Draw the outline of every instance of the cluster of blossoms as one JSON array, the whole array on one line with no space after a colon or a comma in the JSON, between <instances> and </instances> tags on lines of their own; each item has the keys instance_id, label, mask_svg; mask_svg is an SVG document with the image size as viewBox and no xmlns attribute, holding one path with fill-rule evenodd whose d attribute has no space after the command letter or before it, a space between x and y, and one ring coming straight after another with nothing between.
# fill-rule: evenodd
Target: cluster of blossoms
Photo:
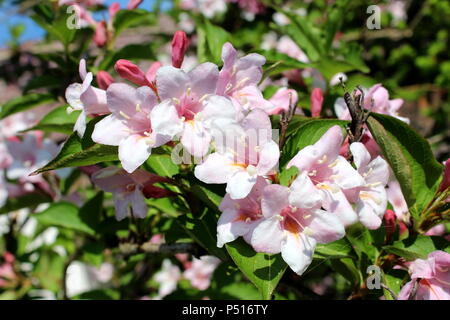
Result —
<instances>
[{"instance_id":1,"label":"cluster of blossoms","mask_svg":"<svg viewBox=\"0 0 450 320\"><path fill-rule=\"evenodd\" d=\"M200 161L194 171L196 178L208 184L226 184L226 194L219 208L222 212L217 229L218 247L241 236L258 252L279 253L295 273L302 274L310 263L317 243L329 243L345 236L345 227L359 221L369 229L379 228L387 206L390 175L389 166L377 150L371 149L373 138L367 133L368 137L349 146L341 127L333 126L314 144L304 148L288 162L287 168L297 167L298 173L288 186L275 183L280 152L269 116L287 111L298 100L294 90L281 88L271 99L265 99L258 85L262 78L262 68L266 59L257 53L241 57L229 42L225 44L222 51L223 66L220 70L214 63L204 63L187 72L181 68L189 41L183 32L177 32L172 43L172 67L154 63L146 73L127 60L118 60L115 68L119 76L139 86L100 80L101 89L92 87L93 75L86 72L84 60L80 65L80 73L83 83L70 85L65 94L71 107L83 111L75 127L80 135L84 134L86 116L107 115L95 125L91 138L98 143L117 147L123 169L109 168L99 170L93 176L93 182L102 189L113 193L117 218L122 220L131 206L133 215L144 219L147 211L144 198L149 196L147 191L150 186L152 195L169 196L163 192L154 191L155 183L171 183L168 179L155 176L139 168L150 156L154 148L179 140L183 149ZM389 99L386 89L377 84L368 91L365 107L374 111L395 115L402 101ZM322 91L316 87L311 96L315 116L319 116L323 100ZM348 119L348 114L338 109L339 100L336 105L338 116L342 119ZM355 167L344 157L350 151L353 156Z\"/></svg>"},{"instance_id":2,"label":"cluster of blossoms","mask_svg":"<svg viewBox=\"0 0 450 320\"><path fill-rule=\"evenodd\" d=\"M188 280L193 288L203 291L210 287L212 275L217 267L220 263L220 259L213 256L202 256L198 258L193 257L190 261L187 254L177 254L176 258L183 266L184 271L182 273L179 267L171 262L169 259L164 259L161 270L154 275L154 279L159 285L158 295L151 299L161 299L175 291L180 280L184 279Z\"/></svg>"},{"instance_id":3,"label":"cluster of blossoms","mask_svg":"<svg viewBox=\"0 0 450 320\"><path fill-rule=\"evenodd\" d=\"M108 21L104 20L96 21L89 11L89 8L100 5L103 5L104 0L59 0L57 5L61 6L65 5L71 7L76 17L76 28L91 26L95 31L93 40L98 47L102 47L106 45L112 33L113 25L113 20L118 11L122 9L119 2L112 3L108 8L109 17ZM129 0L126 9L131 10L138 8L143 1L144 0Z\"/></svg>"}]
</instances>

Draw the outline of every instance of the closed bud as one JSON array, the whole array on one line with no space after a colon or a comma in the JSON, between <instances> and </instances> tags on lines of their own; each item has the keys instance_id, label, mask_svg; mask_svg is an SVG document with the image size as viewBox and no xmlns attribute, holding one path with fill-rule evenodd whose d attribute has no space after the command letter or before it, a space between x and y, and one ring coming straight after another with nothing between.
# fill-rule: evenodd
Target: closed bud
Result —
<instances>
[{"instance_id":1,"label":"closed bud","mask_svg":"<svg viewBox=\"0 0 450 320\"><path fill-rule=\"evenodd\" d=\"M107 42L107 35L106 22L104 21L102 21L98 23L97 22L94 37L94 41L98 47L104 47Z\"/></svg>"},{"instance_id":2,"label":"closed bud","mask_svg":"<svg viewBox=\"0 0 450 320\"><path fill-rule=\"evenodd\" d=\"M143 1L144 0L130 0L128 3L127 8L128 10L132 10L137 8Z\"/></svg>"},{"instance_id":3,"label":"closed bud","mask_svg":"<svg viewBox=\"0 0 450 320\"><path fill-rule=\"evenodd\" d=\"M387 243L391 243L396 229L396 216L393 210L386 210L384 217L384 222L386 235L385 242Z\"/></svg>"},{"instance_id":4,"label":"closed bud","mask_svg":"<svg viewBox=\"0 0 450 320\"><path fill-rule=\"evenodd\" d=\"M185 32L183 31L176 31L173 38L172 43L172 65L177 68L181 68L182 62L183 64L184 57L189 45L189 41Z\"/></svg>"},{"instance_id":5,"label":"closed bud","mask_svg":"<svg viewBox=\"0 0 450 320\"><path fill-rule=\"evenodd\" d=\"M444 167L444 174L443 179L439 188L439 192L440 190L441 192L449 188L450 186L450 158L444 162L445 169Z\"/></svg>"},{"instance_id":6,"label":"closed bud","mask_svg":"<svg viewBox=\"0 0 450 320\"><path fill-rule=\"evenodd\" d=\"M319 88L314 88L311 94L311 111L312 117L319 117L321 113L323 101L323 93L321 89Z\"/></svg>"},{"instance_id":7,"label":"closed bud","mask_svg":"<svg viewBox=\"0 0 450 320\"><path fill-rule=\"evenodd\" d=\"M120 9L120 3L116 2L114 2L114 4L113 2L109 8L109 13L110 19L112 19Z\"/></svg>"},{"instance_id":8,"label":"closed bud","mask_svg":"<svg viewBox=\"0 0 450 320\"><path fill-rule=\"evenodd\" d=\"M114 79L113 78L108 72L104 71L99 71L96 78L100 89L105 90L113 83L114 83Z\"/></svg>"},{"instance_id":9,"label":"closed bud","mask_svg":"<svg viewBox=\"0 0 450 320\"><path fill-rule=\"evenodd\" d=\"M123 78L128 80L138 85L139 86L147 86L149 85L149 81L147 80L146 76L142 70L136 65L129 61L124 59L121 59L116 62L115 67L116 72Z\"/></svg>"}]
</instances>

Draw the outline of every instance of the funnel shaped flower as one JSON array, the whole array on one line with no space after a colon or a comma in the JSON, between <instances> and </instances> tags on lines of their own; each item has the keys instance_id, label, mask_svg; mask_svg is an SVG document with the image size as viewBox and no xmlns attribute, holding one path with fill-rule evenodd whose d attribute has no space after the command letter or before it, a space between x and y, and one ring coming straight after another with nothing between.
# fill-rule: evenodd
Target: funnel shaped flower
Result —
<instances>
[{"instance_id":1,"label":"funnel shaped flower","mask_svg":"<svg viewBox=\"0 0 450 320\"><path fill-rule=\"evenodd\" d=\"M396 215L398 220L406 221L408 217L409 210L408 206L404 197L399 183L396 179L393 173L391 173L390 179L388 183L387 194L387 199L391 204Z\"/></svg>"},{"instance_id":2,"label":"funnel shaped flower","mask_svg":"<svg viewBox=\"0 0 450 320\"><path fill-rule=\"evenodd\" d=\"M179 268L175 265L171 263L170 259L164 259L163 261L161 270L154 274L154 280L159 283L159 287L158 294L160 298L162 298L173 292L177 288L177 284L181 277L181 273Z\"/></svg>"},{"instance_id":3,"label":"funnel shaped flower","mask_svg":"<svg viewBox=\"0 0 450 320\"><path fill-rule=\"evenodd\" d=\"M434 251L428 255L427 260L419 259L412 262L409 266L409 271L411 275L411 281L406 284L401 290L398 299L401 300L406 300L410 299L415 300L450 300L450 254L443 251ZM417 286L417 290L414 296L411 296L415 282L418 282Z\"/></svg>"},{"instance_id":4,"label":"funnel shaped flower","mask_svg":"<svg viewBox=\"0 0 450 320\"><path fill-rule=\"evenodd\" d=\"M169 141L169 140L153 132L151 123L149 117L150 112L158 101L153 91L148 87L141 87L137 89L126 84L114 83L108 88L107 93L108 107L112 114L106 117L96 124L92 136L93 141L101 144L119 146L119 158L123 167L126 171L131 173L135 170L147 160L151 153L152 148L157 147Z\"/></svg>"},{"instance_id":5,"label":"funnel shaped flower","mask_svg":"<svg viewBox=\"0 0 450 320\"><path fill-rule=\"evenodd\" d=\"M228 99L214 94L217 82L218 72L217 66L210 63L204 63L187 73L180 69L172 67L161 67L157 72L156 80L159 96L162 102L154 108L151 114L151 119L155 132L171 139L181 134L181 143L191 155L198 157L204 156L208 151L212 137L212 130L216 127L224 126L231 123L235 123L236 115L234 107Z\"/></svg>"},{"instance_id":6,"label":"funnel shaped flower","mask_svg":"<svg viewBox=\"0 0 450 320\"><path fill-rule=\"evenodd\" d=\"M275 94L271 97L269 101L273 104L273 108L265 109L266 113L270 115L275 114L279 114L283 112L287 112L291 106L296 106L298 99L298 95L296 91L292 89L289 89L284 87L277 90Z\"/></svg>"},{"instance_id":7,"label":"funnel shaped flower","mask_svg":"<svg viewBox=\"0 0 450 320\"><path fill-rule=\"evenodd\" d=\"M116 72L123 78L139 86L149 86L150 84L146 76L142 70L136 65L130 61L123 59L121 59L116 62L115 67Z\"/></svg>"},{"instance_id":8,"label":"funnel shaped flower","mask_svg":"<svg viewBox=\"0 0 450 320\"><path fill-rule=\"evenodd\" d=\"M316 207L306 209L310 204L303 205L301 202L295 204L300 204L305 208L297 207L290 199L290 194L298 192L302 192L301 188L294 187L290 188L274 184L264 188L261 203L262 213L265 219L256 226L251 235L250 243L257 252L274 253L281 253L283 258L293 271L301 275L311 263L316 243L328 243L342 238L345 234L345 230L343 225L335 215Z\"/></svg>"},{"instance_id":9,"label":"funnel shaped flower","mask_svg":"<svg viewBox=\"0 0 450 320\"><path fill-rule=\"evenodd\" d=\"M92 73L86 73L86 63L83 58L80 62L79 70L80 76L83 82L82 84L78 83L71 84L66 90L65 94L67 102L70 106L68 109L69 113L74 110L80 110L82 111L75 125L74 130L81 136L83 136L86 128L86 116L93 116L106 114L110 113L107 107L106 91L91 86L93 79Z\"/></svg>"},{"instance_id":10,"label":"funnel shaped flower","mask_svg":"<svg viewBox=\"0 0 450 320\"><path fill-rule=\"evenodd\" d=\"M258 54L250 54L241 58L238 58L236 49L228 42L223 45L222 54L223 66L220 72L217 87L217 94L229 97L238 109L250 110L255 108L268 109L274 109L273 104L265 100L257 86L262 77L262 66L266 61L264 57Z\"/></svg>"},{"instance_id":11,"label":"funnel shaped flower","mask_svg":"<svg viewBox=\"0 0 450 320\"><path fill-rule=\"evenodd\" d=\"M184 271L183 275L186 279L190 280L192 286L200 290L206 290L210 285L212 275L214 271L220 263L219 259L213 256L203 256L198 259L194 257L190 268Z\"/></svg>"},{"instance_id":12,"label":"funnel shaped flower","mask_svg":"<svg viewBox=\"0 0 450 320\"><path fill-rule=\"evenodd\" d=\"M348 193L355 193L350 201L356 203L359 219L363 225L370 229L376 229L381 225L382 219L386 209L387 203L387 196L385 188L388 182L389 176L389 168L387 162L379 156L372 160L370 154L362 143L357 142L350 144L350 149L354 158L354 161L358 171L365 181L364 185L358 188L353 189Z\"/></svg>"},{"instance_id":13,"label":"funnel shaped flower","mask_svg":"<svg viewBox=\"0 0 450 320\"><path fill-rule=\"evenodd\" d=\"M108 167L95 172L91 177L94 184L96 185L104 191L112 193L115 207L117 220L122 220L127 216L128 208L131 207L133 216L140 218L146 218L148 210L142 190L148 184L160 182L163 178L143 170L137 170L131 174L122 169L114 167Z\"/></svg>"},{"instance_id":14,"label":"funnel shaped flower","mask_svg":"<svg viewBox=\"0 0 450 320\"><path fill-rule=\"evenodd\" d=\"M228 193L226 194L219 207L222 213L219 219L217 229L217 246L222 248L225 243L232 242L240 236L243 236L246 241L250 243L251 234L253 230L263 217L260 203L263 190L268 184L264 178L258 177L257 181L249 194L244 199L233 200Z\"/></svg>"},{"instance_id":15,"label":"funnel shaped flower","mask_svg":"<svg viewBox=\"0 0 450 320\"><path fill-rule=\"evenodd\" d=\"M242 129L238 128L230 134L231 140L227 138L224 146L216 145L219 151L208 156L205 162L195 168L195 176L200 180L206 183L227 183L226 190L232 199L240 199L244 198L249 194L256 182L259 176L264 176L269 174L276 165L280 155L278 145L271 138L271 126L270 119L264 111L255 109L241 123Z\"/></svg>"},{"instance_id":16,"label":"funnel shaped flower","mask_svg":"<svg viewBox=\"0 0 450 320\"><path fill-rule=\"evenodd\" d=\"M356 222L357 216L349 202L345 196L342 190L350 189L363 186L365 183L363 177L339 154L343 138L342 131L339 126L333 126L313 145L308 146L304 148L288 163L287 167L296 166L301 173L305 172L312 183L315 187L311 189L311 196L316 197L321 197L323 206L327 210L336 214L344 225L346 226Z\"/></svg>"}]
</instances>

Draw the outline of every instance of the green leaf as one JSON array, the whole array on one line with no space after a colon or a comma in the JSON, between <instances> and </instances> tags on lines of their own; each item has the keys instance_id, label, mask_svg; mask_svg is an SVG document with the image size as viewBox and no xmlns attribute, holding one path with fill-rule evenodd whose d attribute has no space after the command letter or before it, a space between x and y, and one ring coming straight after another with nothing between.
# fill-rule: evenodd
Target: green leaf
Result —
<instances>
[{"instance_id":1,"label":"green leaf","mask_svg":"<svg viewBox=\"0 0 450 320\"><path fill-rule=\"evenodd\" d=\"M146 10L141 9L127 10L124 9L117 12L114 18L113 25L115 38L127 28L135 27L139 25L152 25L155 19L154 14Z\"/></svg>"},{"instance_id":2,"label":"green leaf","mask_svg":"<svg viewBox=\"0 0 450 320\"><path fill-rule=\"evenodd\" d=\"M225 42L229 41L230 37L230 34L220 27L215 25L211 24L208 19L204 19L204 23L206 36L206 41L210 52L212 56L212 62L219 65L222 63L221 56L222 48Z\"/></svg>"},{"instance_id":3,"label":"green leaf","mask_svg":"<svg viewBox=\"0 0 450 320\"><path fill-rule=\"evenodd\" d=\"M54 226L71 229L77 231L86 233L90 235L94 235L95 231L89 224L84 221L79 213L79 209L74 204L66 202L53 203L49 208L48 208L42 212L34 215L39 222L44 225Z\"/></svg>"},{"instance_id":4,"label":"green leaf","mask_svg":"<svg viewBox=\"0 0 450 320\"><path fill-rule=\"evenodd\" d=\"M84 137L81 139L75 131L65 143L58 155L46 165L33 173L36 174L52 170L69 167L75 167L91 165L107 161L114 161L118 160L118 148L114 146L107 146L93 143L90 137L96 123L100 120L102 120L97 118L88 123Z\"/></svg>"},{"instance_id":5,"label":"green leaf","mask_svg":"<svg viewBox=\"0 0 450 320\"><path fill-rule=\"evenodd\" d=\"M389 287L396 295L398 295L400 291L404 276L406 275L406 272L402 270L391 270L387 273L383 273L383 283ZM383 288L384 295L387 300L394 300L394 297L392 297L388 290L384 289Z\"/></svg>"},{"instance_id":6,"label":"green leaf","mask_svg":"<svg viewBox=\"0 0 450 320\"><path fill-rule=\"evenodd\" d=\"M69 114L67 112L67 105L56 108L51 111L41 119L41 121L35 126L25 131L40 130L46 132L57 132L65 134L71 134L73 131L74 125L77 119L80 114L80 111L75 111Z\"/></svg>"},{"instance_id":7,"label":"green leaf","mask_svg":"<svg viewBox=\"0 0 450 320\"><path fill-rule=\"evenodd\" d=\"M425 207L432 199L437 189L443 171L442 166L434 157L427 141L423 138L407 124L393 117L374 113L369 118L367 123L371 133L382 151L400 184L402 191L411 213L416 220Z\"/></svg>"},{"instance_id":8,"label":"green leaf","mask_svg":"<svg viewBox=\"0 0 450 320\"><path fill-rule=\"evenodd\" d=\"M326 79L329 82L333 76L340 72L345 73L352 71L357 70L361 72L366 73L370 71L368 67L363 64L353 64L346 60L339 60L329 57L325 57L312 65L317 68Z\"/></svg>"},{"instance_id":9,"label":"green leaf","mask_svg":"<svg viewBox=\"0 0 450 320\"><path fill-rule=\"evenodd\" d=\"M397 241L392 244L388 246L384 246L383 249L390 253L395 254L408 260L422 259L426 259L429 253L438 250L442 250L450 253L450 243L441 237L431 236L418 235L401 241Z\"/></svg>"},{"instance_id":10,"label":"green leaf","mask_svg":"<svg viewBox=\"0 0 450 320\"><path fill-rule=\"evenodd\" d=\"M75 12L69 13L65 7L61 8L61 10L54 15L49 13L42 14L51 8L44 4L33 7L36 14L32 14L31 17L35 22L43 28L51 35L61 41L66 48L73 40L77 31L76 27L72 28L69 28L69 20L74 13Z\"/></svg>"},{"instance_id":11,"label":"green leaf","mask_svg":"<svg viewBox=\"0 0 450 320\"><path fill-rule=\"evenodd\" d=\"M224 249L217 247L217 238L216 233L217 223L217 219L213 211L212 211L207 207L205 207L199 216L195 216L191 213L186 214L178 217L176 220L185 230L190 237L196 242L210 253L225 261L228 257Z\"/></svg>"},{"instance_id":12,"label":"green leaf","mask_svg":"<svg viewBox=\"0 0 450 320\"><path fill-rule=\"evenodd\" d=\"M288 17L291 21L291 23L281 28L285 34L289 35L292 39L300 48L304 50L306 54L311 61L318 61L325 51L324 46L322 39L320 35L320 30L304 17L300 17L286 10L274 8L279 11Z\"/></svg>"},{"instance_id":13,"label":"green leaf","mask_svg":"<svg viewBox=\"0 0 450 320\"><path fill-rule=\"evenodd\" d=\"M34 94L29 94L12 99L5 103L0 109L0 120L5 118L13 114L24 111L43 104L53 102L55 101L55 97L51 94L37 93L32 93Z\"/></svg>"},{"instance_id":14,"label":"green leaf","mask_svg":"<svg viewBox=\"0 0 450 320\"><path fill-rule=\"evenodd\" d=\"M152 154L146 162L149 167L157 174L161 176L167 177L171 177L170 178L179 173L179 167L172 160L170 155L160 154Z\"/></svg>"},{"instance_id":15,"label":"green leaf","mask_svg":"<svg viewBox=\"0 0 450 320\"><path fill-rule=\"evenodd\" d=\"M298 127L295 132L288 138L285 145L283 149L283 154L280 163L282 167L300 151L300 150L309 145L311 145L318 141L328 129L335 125L339 125L343 128L343 132L347 124L347 121L340 120L334 119L315 119L317 120L299 121Z\"/></svg>"},{"instance_id":16,"label":"green leaf","mask_svg":"<svg viewBox=\"0 0 450 320\"><path fill-rule=\"evenodd\" d=\"M351 243L345 238L326 244L317 244L314 254L314 258L321 259L330 259L351 258L355 258Z\"/></svg>"},{"instance_id":17,"label":"green leaf","mask_svg":"<svg viewBox=\"0 0 450 320\"><path fill-rule=\"evenodd\" d=\"M43 75L34 77L30 79L26 85L23 91L25 93L27 93L32 90L44 88L50 89L53 88L60 88L61 86L61 78L53 75L45 74Z\"/></svg>"},{"instance_id":18,"label":"green leaf","mask_svg":"<svg viewBox=\"0 0 450 320\"><path fill-rule=\"evenodd\" d=\"M52 198L48 195L41 193L34 192L15 198L8 198L6 203L0 209L0 214L8 213L24 208L28 208L38 206L39 204L51 202Z\"/></svg>"},{"instance_id":19,"label":"green leaf","mask_svg":"<svg viewBox=\"0 0 450 320\"><path fill-rule=\"evenodd\" d=\"M225 245L228 252L236 265L244 274L259 290L263 299L267 300L271 299L272 294L285 271L287 266L280 254L273 255L273 254L256 253L250 246L241 239L238 239Z\"/></svg>"}]
</instances>

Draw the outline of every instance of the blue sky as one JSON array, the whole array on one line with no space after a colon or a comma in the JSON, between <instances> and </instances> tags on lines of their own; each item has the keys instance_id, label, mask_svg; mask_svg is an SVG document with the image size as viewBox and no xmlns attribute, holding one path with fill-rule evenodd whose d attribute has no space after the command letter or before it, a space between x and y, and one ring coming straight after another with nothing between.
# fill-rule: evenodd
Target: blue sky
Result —
<instances>
[{"instance_id":1,"label":"blue sky","mask_svg":"<svg viewBox=\"0 0 450 320\"><path fill-rule=\"evenodd\" d=\"M5 4L0 7L0 47L5 47L6 43L11 39L9 29L12 26L16 24L24 24L26 28L23 34L20 39L21 42L32 40L40 39L44 35L44 31L38 26L29 18L26 16L20 15L16 13L14 8ZM114 2L120 2L122 8L126 7L128 0L105 0L104 3L108 5ZM144 0L141 6L142 8L149 9L152 7L154 0ZM103 16L100 14L98 15L94 15L97 19ZM167 1L166 4L162 7L167 7Z\"/></svg>"}]
</instances>

